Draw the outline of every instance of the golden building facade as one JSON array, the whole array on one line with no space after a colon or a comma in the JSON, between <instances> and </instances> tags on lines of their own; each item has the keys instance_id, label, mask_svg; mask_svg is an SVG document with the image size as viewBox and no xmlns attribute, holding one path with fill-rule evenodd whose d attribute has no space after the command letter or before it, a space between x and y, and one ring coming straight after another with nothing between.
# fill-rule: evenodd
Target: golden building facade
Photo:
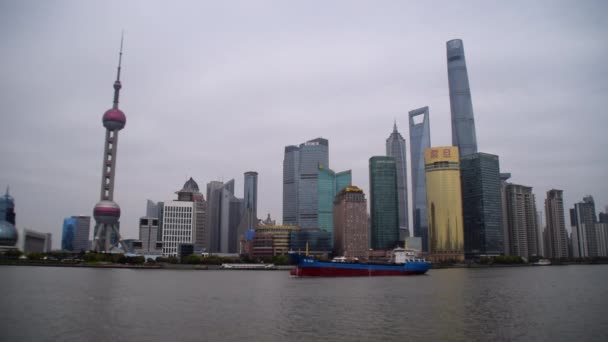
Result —
<instances>
[{"instance_id":1,"label":"golden building facade","mask_svg":"<svg viewBox=\"0 0 608 342\"><path fill-rule=\"evenodd\" d=\"M426 184L427 203L429 258L433 261L455 260L464 261L464 239L461 182L460 177L460 169L458 147L452 146L445 146L425 149L425 162Z\"/></svg>"}]
</instances>

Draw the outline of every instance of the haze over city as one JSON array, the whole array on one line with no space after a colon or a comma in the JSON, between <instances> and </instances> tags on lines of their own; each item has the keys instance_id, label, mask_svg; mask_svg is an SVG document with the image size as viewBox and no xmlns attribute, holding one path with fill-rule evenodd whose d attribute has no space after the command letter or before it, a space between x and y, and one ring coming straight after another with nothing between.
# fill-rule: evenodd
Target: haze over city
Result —
<instances>
[{"instance_id":1,"label":"haze over city","mask_svg":"<svg viewBox=\"0 0 608 342\"><path fill-rule=\"evenodd\" d=\"M187 2L25 2L7 1L0 3L0 33L4 62L0 67L0 92L3 101L0 187L8 185L16 202L17 226L53 233L57 248L64 216L90 214L99 197L100 163L104 130L100 118L111 105L121 31L125 29L121 102L128 121L120 136L115 196L122 209L121 232L125 237L137 237L137 219L145 213L146 199L169 200L190 176L202 187L211 180L236 180L236 196L242 196L243 171L259 172L258 214L281 220L283 148L321 136L329 140L330 167L337 171L352 169L353 183L368 193L368 161L371 156L385 154L385 142L395 121L409 148L407 112L413 109L429 105L432 146L451 145L450 117L445 42L458 37L464 41L479 151L500 155L501 172L510 172L514 183L533 186L539 211L547 189L564 189L565 210L590 193L601 211L608 203L606 136L608 68L602 59L608 52L604 15L608 6L603 2L500 2L427 3L423 6L400 2L268 2L209 3Z\"/></svg>"}]
</instances>

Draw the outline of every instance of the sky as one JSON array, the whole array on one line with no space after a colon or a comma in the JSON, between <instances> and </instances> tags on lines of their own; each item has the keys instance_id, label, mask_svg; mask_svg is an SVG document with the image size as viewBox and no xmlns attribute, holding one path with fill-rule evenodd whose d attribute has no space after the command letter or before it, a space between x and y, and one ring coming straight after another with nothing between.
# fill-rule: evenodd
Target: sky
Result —
<instances>
[{"instance_id":1,"label":"sky","mask_svg":"<svg viewBox=\"0 0 608 342\"><path fill-rule=\"evenodd\" d=\"M121 232L125 238L138 238L137 219L145 214L146 200L171 200L189 177L195 178L204 193L208 182L235 179L237 198L243 194L243 172L259 172L258 217L269 214L280 223L282 214L282 167L284 147L319 137L329 139L330 166L334 171L353 170L353 183L369 194L368 158L385 154L385 144L395 121L409 148L408 111L429 105L432 146L451 145L450 115L445 43L450 39L463 38L473 104L479 151L499 155L501 171L512 173L511 182L534 187L538 212L543 210L547 190L555 188L564 190L566 225L569 229L568 209L588 194L594 196L598 211L608 206L608 134L608 66L605 61L608 51L607 1L102 1L0 1L0 103L0 188L8 185L16 203L17 227L53 233L53 248L60 248L62 220L70 215L90 215L99 198L104 134L101 117L111 107L121 31L125 32L120 106L128 120L119 137L114 200L122 207Z\"/></svg>"}]
</instances>

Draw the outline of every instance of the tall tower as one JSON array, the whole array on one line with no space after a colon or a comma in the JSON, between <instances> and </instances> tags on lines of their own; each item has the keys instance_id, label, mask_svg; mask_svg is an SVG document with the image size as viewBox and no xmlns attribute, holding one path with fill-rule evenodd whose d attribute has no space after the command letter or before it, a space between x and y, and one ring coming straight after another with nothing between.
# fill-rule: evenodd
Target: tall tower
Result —
<instances>
[{"instance_id":1,"label":"tall tower","mask_svg":"<svg viewBox=\"0 0 608 342\"><path fill-rule=\"evenodd\" d=\"M548 191L545 201L546 230L545 257L554 258L564 258L568 257L568 238L565 223L563 203L563 190L552 189Z\"/></svg>"},{"instance_id":2,"label":"tall tower","mask_svg":"<svg viewBox=\"0 0 608 342\"><path fill-rule=\"evenodd\" d=\"M457 39L446 42L447 52L448 78L451 113L452 141L452 145L458 146L461 157L477 152L477 144L473 110L467 70L463 44L462 40Z\"/></svg>"},{"instance_id":3,"label":"tall tower","mask_svg":"<svg viewBox=\"0 0 608 342\"><path fill-rule=\"evenodd\" d=\"M478 152L460 158L461 168L461 184L463 208L464 237L465 257L474 259L481 256L496 255L501 255L504 250L502 215L501 181L499 167L499 156Z\"/></svg>"},{"instance_id":4,"label":"tall tower","mask_svg":"<svg viewBox=\"0 0 608 342\"><path fill-rule=\"evenodd\" d=\"M394 124L393 131L386 141L386 155L395 159L397 174L398 211L399 217L399 239L402 240L407 236L409 237L409 217L408 194L407 171L406 148L405 140L397 130L396 121Z\"/></svg>"},{"instance_id":5,"label":"tall tower","mask_svg":"<svg viewBox=\"0 0 608 342\"><path fill-rule=\"evenodd\" d=\"M123 40L121 36L121 45L119 55L119 61L117 69L117 78L113 85L114 91L113 107L104 113L102 120L103 124L106 129L105 143L102 168L102 175L100 197L100 201L95 205L94 212L94 216L96 223L94 231L93 249L96 251L108 251L112 245L120 240L119 228L120 208L113 200L113 196L118 142L118 132L123 129L126 123L126 116L118 107L121 86L120 77Z\"/></svg>"},{"instance_id":6,"label":"tall tower","mask_svg":"<svg viewBox=\"0 0 608 342\"><path fill-rule=\"evenodd\" d=\"M428 235L427 210L426 187L426 178L424 156L424 151L431 146L430 131L429 110L428 106L409 111L409 123L410 141L411 163L412 188L413 216L413 232L415 237L421 237L423 250L428 252Z\"/></svg>"}]
</instances>

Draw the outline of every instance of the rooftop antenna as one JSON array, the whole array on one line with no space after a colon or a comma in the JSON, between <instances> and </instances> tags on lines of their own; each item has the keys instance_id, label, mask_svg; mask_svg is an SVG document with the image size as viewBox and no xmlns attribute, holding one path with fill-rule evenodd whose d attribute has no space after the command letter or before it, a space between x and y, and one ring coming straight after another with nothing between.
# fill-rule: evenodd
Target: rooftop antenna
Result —
<instances>
[{"instance_id":1,"label":"rooftop antenna","mask_svg":"<svg viewBox=\"0 0 608 342\"><path fill-rule=\"evenodd\" d=\"M114 95L113 108L118 108L119 96L119 92L121 88L120 76L121 70L121 66L123 50L124 33L124 29L121 33L121 41L120 45L119 58L117 70L117 76L116 80L114 84Z\"/></svg>"}]
</instances>

